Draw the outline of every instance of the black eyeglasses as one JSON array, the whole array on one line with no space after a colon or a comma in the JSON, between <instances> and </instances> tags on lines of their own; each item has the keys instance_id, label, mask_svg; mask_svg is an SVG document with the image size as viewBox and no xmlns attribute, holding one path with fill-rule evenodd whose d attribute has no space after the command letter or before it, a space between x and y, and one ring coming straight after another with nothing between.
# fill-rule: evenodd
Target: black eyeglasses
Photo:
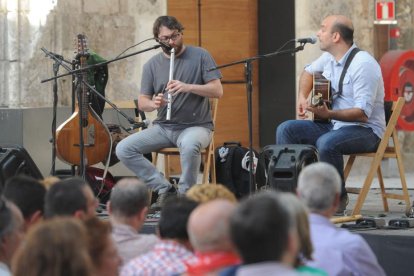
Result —
<instances>
[{"instance_id":1,"label":"black eyeglasses","mask_svg":"<svg viewBox=\"0 0 414 276\"><path fill-rule=\"evenodd\" d=\"M163 36L158 38L159 40L159 41L167 43L169 42L169 40L175 41L182 35L180 34L182 33L179 32L175 33L170 36Z\"/></svg>"}]
</instances>

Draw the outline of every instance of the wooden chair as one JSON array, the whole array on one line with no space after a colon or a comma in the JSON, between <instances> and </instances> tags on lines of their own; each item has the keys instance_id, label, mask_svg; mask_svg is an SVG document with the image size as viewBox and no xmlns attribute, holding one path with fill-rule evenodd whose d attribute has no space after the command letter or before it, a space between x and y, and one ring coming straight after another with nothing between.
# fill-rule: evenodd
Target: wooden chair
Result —
<instances>
[{"instance_id":1,"label":"wooden chair","mask_svg":"<svg viewBox=\"0 0 414 276\"><path fill-rule=\"evenodd\" d=\"M344 170L344 176L345 182L349 174L356 157L358 156L369 157L373 158L367 175L358 196L356 204L353 210L352 215L360 214L362 206L370 189L375 174L376 172L379 182L384 209L385 212L389 212L387 199L396 199L405 201L407 209L410 208L410 201L406 183L404 168L401 152L401 148L398 139L397 132L395 127L405 101L403 97L399 97L397 101L393 102L391 110L391 114L386 126L386 129L376 152L368 153L361 153L349 155L349 157ZM386 193L381 168L381 161L385 158L396 158L399 170L399 172L402 188L402 194ZM393 143L390 145L390 140Z\"/></svg>"},{"instance_id":2,"label":"wooden chair","mask_svg":"<svg viewBox=\"0 0 414 276\"><path fill-rule=\"evenodd\" d=\"M204 166L202 183L209 183L209 172L211 176L211 182L216 183L215 157L214 150L215 150L214 137L214 133L213 131L210 144L206 148L201 150L201 154L204 162ZM165 178L170 179L170 156L179 156L179 148L164 148L154 153L153 162L155 166L157 163L159 153L164 155L164 172ZM211 111L213 123L215 123L216 119L218 102L218 99L211 99L210 102Z\"/></svg>"}]
</instances>

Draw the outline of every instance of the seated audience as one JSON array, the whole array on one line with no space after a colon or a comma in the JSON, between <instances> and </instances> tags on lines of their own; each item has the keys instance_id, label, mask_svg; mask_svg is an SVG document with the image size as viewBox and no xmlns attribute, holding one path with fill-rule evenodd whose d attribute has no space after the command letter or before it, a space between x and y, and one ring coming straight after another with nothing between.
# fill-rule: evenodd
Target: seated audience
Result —
<instances>
[{"instance_id":1,"label":"seated audience","mask_svg":"<svg viewBox=\"0 0 414 276\"><path fill-rule=\"evenodd\" d=\"M94 275L99 276L114 276L118 275L119 269L122 261L118 254L116 247L111 235L111 226L108 221L104 221L96 217L90 217L83 222L86 227L88 239L88 247L89 253L91 257L94 273Z\"/></svg>"},{"instance_id":2,"label":"seated audience","mask_svg":"<svg viewBox=\"0 0 414 276\"><path fill-rule=\"evenodd\" d=\"M124 178L118 182L111 192L110 198L107 207L112 225L112 236L118 249L119 254L125 264L133 258L152 249L158 240L157 236L153 234L140 234L138 233L145 221L150 201L149 192L145 184L136 178Z\"/></svg>"},{"instance_id":3,"label":"seated audience","mask_svg":"<svg viewBox=\"0 0 414 276\"><path fill-rule=\"evenodd\" d=\"M92 216L95 216L95 211L98 205L98 201L95 197L89 185L82 179L78 177L71 177L58 182L51 186L47 191L45 199L45 218L49 219L58 216L73 216L81 219L85 219Z\"/></svg>"},{"instance_id":4,"label":"seated audience","mask_svg":"<svg viewBox=\"0 0 414 276\"><path fill-rule=\"evenodd\" d=\"M19 208L23 215L24 219L24 229L27 230L31 226L38 222L43 218L44 202L46 191L45 187L32 177L22 175L20 176L15 176L8 179L3 190L3 196L8 200L12 202Z\"/></svg>"},{"instance_id":5,"label":"seated audience","mask_svg":"<svg viewBox=\"0 0 414 276\"><path fill-rule=\"evenodd\" d=\"M148 275L155 275L159 276L168 275L178 275L186 271L186 264L192 264L196 259L192 251L193 250L188 237L187 228L187 224L190 213L196 208L197 203L185 197L171 198L166 201L161 212L158 228L159 235L161 239L150 252L139 256L133 259L125 265L121 271L121 276Z\"/></svg>"},{"instance_id":6,"label":"seated audience","mask_svg":"<svg viewBox=\"0 0 414 276\"><path fill-rule=\"evenodd\" d=\"M13 276L41 276L50 275L89 276L93 275L92 270L91 259L87 249L87 233L85 227L77 219L71 218L58 218L46 221L38 224L31 228L26 238L24 243L19 249L13 262Z\"/></svg>"},{"instance_id":7,"label":"seated audience","mask_svg":"<svg viewBox=\"0 0 414 276\"><path fill-rule=\"evenodd\" d=\"M266 191L254 195L242 201L236 209L230 221L230 226L232 239L242 260L243 264L239 267L234 267L237 271L237 275L282 275L287 276L299 274L292 268L298 253L299 241L294 218L283 204L278 194L273 191ZM223 275L229 275L229 271L225 271Z\"/></svg>"},{"instance_id":8,"label":"seated audience","mask_svg":"<svg viewBox=\"0 0 414 276\"><path fill-rule=\"evenodd\" d=\"M187 227L189 237L197 258L197 262L188 266L187 271L187 275L204 275L217 273L225 267L238 264L241 262L237 254L230 236L230 218L237 205L227 200L218 199L200 205L191 213Z\"/></svg>"},{"instance_id":9,"label":"seated audience","mask_svg":"<svg viewBox=\"0 0 414 276\"><path fill-rule=\"evenodd\" d=\"M325 270L330 275L385 275L374 254L368 244L361 236L349 232L348 230L339 228L332 224L329 219L334 215L340 203L341 185L341 179L338 172L332 165L323 162L319 162L306 166L299 175L297 192L299 196L309 209L311 213L309 217L311 238L314 249L313 260L306 263L307 265Z\"/></svg>"},{"instance_id":10,"label":"seated audience","mask_svg":"<svg viewBox=\"0 0 414 276\"><path fill-rule=\"evenodd\" d=\"M295 261L294 266L298 272L303 273L307 275L314 275L327 276L328 274L323 270L311 267L305 265L307 261L313 260L312 258L313 248L312 243L310 237L310 229L308 217L308 211L306 207L300 200L297 196L291 193L281 193L280 199L281 199L283 204L288 208L292 215L295 219L300 243L299 249L299 253Z\"/></svg>"},{"instance_id":11,"label":"seated audience","mask_svg":"<svg viewBox=\"0 0 414 276\"><path fill-rule=\"evenodd\" d=\"M24 220L21 212L15 204L0 197L0 276L7 276L11 275L10 271L11 263L12 259L21 243L24 235Z\"/></svg>"},{"instance_id":12,"label":"seated audience","mask_svg":"<svg viewBox=\"0 0 414 276\"><path fill-rule=\"evenodd\" d=\"M197 202L202 203L212 200L217 199L225 199L231 202L237 202L235 195L226 187L221 184L206 183L202 184L198 184L194 185L186 192L186 196L191 199Z\"/></svg>"},{"instance_id":13,"label":"seated audience","mask_svg":"<svg viewBox=\"0 0 414 276\"><path fill-rule=\"evenodd\" d=\"M61 179L55 176L48 176L43 179L39 181L46 189L48 189L54 184L60 181L61 181Z\"/></svg>"}]
</instances>

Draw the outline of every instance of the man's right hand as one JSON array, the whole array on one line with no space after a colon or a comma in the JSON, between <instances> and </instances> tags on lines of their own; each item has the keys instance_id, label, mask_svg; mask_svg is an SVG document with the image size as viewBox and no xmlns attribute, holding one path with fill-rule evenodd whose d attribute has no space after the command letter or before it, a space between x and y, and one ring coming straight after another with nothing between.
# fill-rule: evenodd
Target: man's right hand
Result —
<instances>
[{"instance_id":1,"label":"man's right hand","mask_svg":"<svg viewBox=\"0 0 414 276\"><path fill-rule=\"evenodd\" d=\"M304 97L300 95L298 98L297 111L297 115L299 119L307 119L308 117L307 110L306 110L309 104L308 105L308 100Z\"/></svg>"},{"instance_id":2,"label":"man's right hand","mask_svg":"<svg viewBox=\"0 0 414 276\"><path fill-rule=\"evenodd\" d=\"M164 98L164 94L162 93L160 93L153 98L154 109L157 109L167 104L167 102Z\"/></svg>"}]
</instances>

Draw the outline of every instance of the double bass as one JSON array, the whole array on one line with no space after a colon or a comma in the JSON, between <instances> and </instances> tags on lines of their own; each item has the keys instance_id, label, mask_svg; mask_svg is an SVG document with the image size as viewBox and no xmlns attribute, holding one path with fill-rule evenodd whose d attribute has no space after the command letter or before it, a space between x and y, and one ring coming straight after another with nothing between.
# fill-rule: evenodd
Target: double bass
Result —
<instances>
[{"instance_id":1,"label":"double bass","mask_svg":"<svg viewBox=\"0 0 414 276\"><path fill-rule=\"evenodd\" d=\"M77 88L78 98L79 99L76 103L74 113L64 122L60 125L56 131L56 153L59 159L71 165L83 165L88 166L96 164L107 159L111 145L111 138L109 130L91 106L89 102L89 90L85 83L78 81ZM82 33L77 36L77 57L81 68L87 67L88 52L86 38ZM87 71L82 71L80 80L87 81ZM81 154L81 137L84 148L83 154ZM83 155L83 163L81 162Z\"/></svg>"}]
</instances>

